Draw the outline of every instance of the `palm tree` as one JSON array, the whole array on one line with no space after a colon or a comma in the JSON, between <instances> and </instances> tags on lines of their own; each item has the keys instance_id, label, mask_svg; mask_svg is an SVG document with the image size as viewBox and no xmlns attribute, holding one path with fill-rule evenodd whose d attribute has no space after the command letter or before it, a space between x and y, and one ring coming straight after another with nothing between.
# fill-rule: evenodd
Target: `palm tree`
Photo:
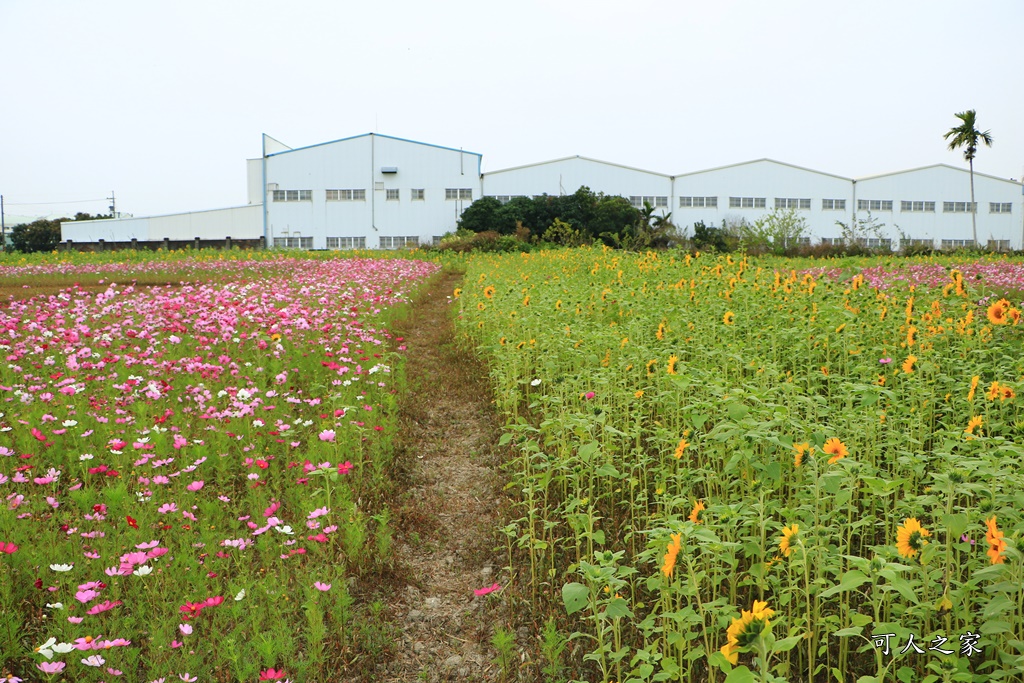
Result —
<instances>
[{"instance_id":1,"label":"palm tree","mask_svg":"<svg viewBox=\"0 0 1024 683\"><path fill-rule=\"evenodd\" d=\"M964 151L964 158L969 161L970 171L971 206L972 227L974 244L978 247L976 224L976 211L973 174L973 161L975 157L979 140L989 147L993 146L990 131L980 132L976 129L976 113L974 109L954 114L962 123L944 134L943 138L950 141L948 149L952 151L962 147Z\"/></svg>"}]
</instances>

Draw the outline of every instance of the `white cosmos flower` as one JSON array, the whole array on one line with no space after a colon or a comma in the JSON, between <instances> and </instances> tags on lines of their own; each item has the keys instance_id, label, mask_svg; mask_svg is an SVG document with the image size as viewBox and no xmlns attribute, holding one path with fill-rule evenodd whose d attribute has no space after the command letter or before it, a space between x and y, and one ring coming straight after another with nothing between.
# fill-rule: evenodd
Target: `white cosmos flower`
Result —
<instances>
[{"instance_id":1,"label":"white cosmos flower","mask_svg":"<svg viewBox=\"0 0 1024 683\"><path fill-rule=\"evenodd\" d=\"M293 535L294 533L291 527L287 525L283 526L274 526L275 530L282 534L289 535Z\"/></svg>"},{"instance_id":2,"label":"white cosmos flower","mask_svg":"<svg viewBox=\"0 0 1024 683\"><path fill-rule=\"evenodd\" d=\"M542 380L538 378L535 379L531 381L531 386L535 387L541 384Z\"/></svg>"},{"instance_id":3,"label":"white cosmos flower","mask_svg":"<svg viewBox=\"0 0 1024 683\"><path fill-rule=\"evenodd\" d=\"M53 655L52 647L56 644L56 639L53 637L51 637L43 644L36 648L36 652L50 660Z\"/></svg>"},{"instance_id":4,"label":"white cosmos flower","mask_svg":"<svg viewBox=\"0 0 1024 683\"><path fill-rule=\"evenodd\" d=\"M50 569L56 572L67 572L72 570L74 566L73 564L49 564Z\"/></svg>"},{"instance_id":5,"label":"white cosmos flower","mask_svg":"<svg viewBox=\"0 0 1024 683\"><path fill-rule=\"evenodd\" d=\"M66 428L77 426L78 422L74 420L69 419L62 422L62 426Z\"/></svg>"},{"instance_id":6,"label":"white cosmos flower","mask_svg":"<svg viewBox=\"0 0 1024 683\"><path fill-rule=\"evenodd\" d=\"M64 609L64 605L62 603L59 602L55 603L47 603L45 607L56 610L62 610Z\"/></svg>"},{"instance_id":7,"label":"white cosmos flower","mask_svg":"<svg viewBox=\"0 0 1024 683\"><path fill-rule=\"evenodd\" d=\"M150 566L146 565L142 565L132 572L134 576L142 577L151 574L153 570Z\"/></svg>"},{"instance_id":8,"label":"white cosmos flower","mask_svg":"<svg viewBox=\"0 0 1024 683\"><path fill-rule=\"evenodd\" d=\"M98 667L102 666L106 660L102 656L98 655L93 655L89 657L81 660L82 664L87 666Z\"/></svg>"},{"instance_id":9,"label":"white cosmos flower","mask_svg":"<svg viewBox=\"0 0 1024 683\"><path fill-rule=\"evenodd\" d=\"M243 589L238 592L234 598L235 601L240 601L244 599L246 594L245 590Z\"/></svg>"},{"instance_id":10,"label":"white cosmos flower","mask_svg":"<svg viewBox=\"0 0 1024 683\"><path fill-rule=\"evenodd\" d=\"M95 457L91 454L87 453L85 454L81 454L79 457L80 461L84 461L93 459Z\"/></svg>"},{"instance_id":11,"label":"white cosmos flower","mask_svg":"<svg viewBox=\"0 0 1024 683\"><path fill-rule=\"evenodd\" d=\"M75 649L75 644L62 642L63 643L58 643L52 646L53 652L60 654L65 654L70 652Z\"/></svg>"}]
</instances>

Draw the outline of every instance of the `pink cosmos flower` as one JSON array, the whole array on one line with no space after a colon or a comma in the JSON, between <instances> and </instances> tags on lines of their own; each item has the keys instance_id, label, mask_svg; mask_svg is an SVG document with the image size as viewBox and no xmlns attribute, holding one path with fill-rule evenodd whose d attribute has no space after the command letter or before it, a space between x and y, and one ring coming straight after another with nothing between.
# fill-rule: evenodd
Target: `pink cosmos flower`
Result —
<instances>
[{"instance_id":1,"label":"pink cosmos flower","mask_svg":"<svg viewBox=\"0 0 1024 683\"><path fill-rule=\"evenodd\" d=\"M9 542L0 542L0 553L8 554L12 554L18 550L19 546Z\"/></svg>"},{"instance_id":2,"label":"pink cosmos flower","mask_svg":"<svg viewBox=\"0 0 1024 683\"><path fill-rule=\"evenodd\" d=\"M120 676L124 673L122 671L111 667L108 667L106 670L107 673L113 676Z\"/></svg>"},{"instance_id":3,"label":"pink cosmos flower","mask_svg":"<svg viewBox=\"0 0 1024 683\"><path fill-rule=\"evenodd\" d=\"M596 393L592 391L585 393L585 398L588 400L593 399L596 395Z\"/></svg>"},{"instance_id":4,"label":"pink cosmos flower","mask_svg":"<svg viewBox=\"0 0 1024 683\"><path fill-rule=\"evenodd\" d=\"M285 673L284 670L276 670L272 668L268 668L268 669L260 672L259 677L259 681L274 681L279 680L285 677Z\"/></svg>"},{"instance_id":5,"label":"pink cosmos flower","mask_svg":"<svg viewBox=\"0 0 1024 683\"><path fill-rule=\"evenodd\" d=\"M193 632L193 627L189 624L179 624L179 629L183 635L191 635Z\"/></svg>"},{"instance_id":6,"label":"pink cosmos flower","mask_svg":"<svg viewBox=\"0 0 1024 683\"><path fill-rule=\"evenodd\" d=\"M273 516L276 511L282 507L280 503L276 501L272 501L271 505L265 509L263 513L265 517L269 517Z\"/></svg>"},{"instance_id":7,"label":"pink cosmos flower","mask_svg":"<svg viewBox=\"0 0 1024 683\"><path fill-rule=\"evenodd\" d=\"M81 623L84 619L85 618L81 617L69 616L67 619L69 623L76 624L77 624Z\"/></svg>"},{"instance_id":8,"label":"pink cosmos flower","mask_svg":"<svg viewBox=\"0 0 1024 683\"><path fill-rule=\"evenodd\" d=\"M75 594L75 599L84 604L88 603L94 599L99 596L99 593L90 589L79 591Z\"/></svg>"},{"instance_id":9,"label":"pink cosmos flower","mask_svg":"<svg viewBox=\"0 0 1024 683\"><path fill-rule=\"evenodd\" d=\"M106 660L101 656L97 654L81 660L82 664L93 667L99 667L103 665Z\"/></svg>"},{"instance_id":10,"label":"pink cosmos flower","mask_svg":"<svg viewBox=\"0 0 1024 683\"><path fill-rule=\"evenodd\" d=\"M186 488L192 492L196 492L203 488L204 484L204 480L196 480L189 484Z\"/></svg>"},{"instance_id":11,"label":"pink cosmos flower","mask_svg":"<svg viewBox=\"0 0 1024 683\"><path fill-rule=\"evenodd\" d=\"M482 596L502 589L498 583L495 583L490 586L474 590L474 594L477 596Z\"/></svg>"},{"instance_id":12,"label":"pink cosmos flower","mask_svg":"<svg viewBox=\"0 0 1024 683\"><path fill-rule=\"evenodd\" d=\"M346 461L338 465L338 473L344 475L349 473L353 469L353 465L350 461Z\"/></svg>"},{"instance_id":13,"label":"pink cosmos flower","mask_svg":"<svg viewBox=\"0 0 1024 683\"><path fill-rule=\"evenodd\" d=\"M183 643L179 641L175 640L172 640L170 647L173 649L177 649L181 647L182 647Z\"/></svg>"},{"instance_id":14,"label":"pink cosmos flower","mask_svg":"<svg viewBox=\"0 0 1024 683\"><path fill-rule=\"evenodd\" d=\"M43 672L47 674L53 674L60 673L65 668L66 664L63 662L44 662L36 665Z\"/></svg>"},{"instance_id":15,"label":"pink cosmos flower","mask_svg":"<svg viewBox=\"0 0 1024 683\"><path fill-rule=\"evenodd\" d=\"M107 600L102 603L99 603L90 608L86 613L88 615L95 615L107 611L123 604L121 600L111 601Z\"/></svg>"},{"instance_id":16,"label":"pink cosmos flower","mask_svg":"<svg viewBox=\"0 0 1024 683\"><path fill-rule=\"evenodd\" d=\"M318 436L321 441L328 442L335 442L336 432L333 430L329 430L329 429L320 432Z\"/></svg>"},{"instance_id":17,"label":"pink cosmos flower","mask_svg":"<svg viewBox=\"0 0 1024 683\"><path fill-rule=\"evenodd\" d=\"M332 586L330 584L317 581L313 584L316 589L325 592L330 590Z\"/></svg>"}]
</instances>

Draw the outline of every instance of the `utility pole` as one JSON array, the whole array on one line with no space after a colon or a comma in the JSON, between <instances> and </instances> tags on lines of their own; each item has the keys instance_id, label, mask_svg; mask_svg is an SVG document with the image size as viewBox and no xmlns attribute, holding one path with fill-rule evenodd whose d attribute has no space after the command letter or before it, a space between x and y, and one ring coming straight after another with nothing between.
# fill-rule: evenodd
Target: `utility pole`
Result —
<instances>
[{"instance_id":1,"label":"utility pole","mask_svg":"<svg viewBox=\"0 0 1024 683\"><path fill-rule=\"evenodd\" d=\"M113 189L111 192L111 196L107 198L111 203L109 206L109 209L111 213L111 218L117 218L116 209L116 204L115 197Z\"/></svg>"},{"instance_id":2,"label":"utility pole","mask_svg":"<svg viewBox=\"0 0 1024 683\"><path fill-rule=\"evenodd\" d=\"M6 236L4 216L3 195L0 195L0 251L6 252Z\"/></svg>"}]
</instances>

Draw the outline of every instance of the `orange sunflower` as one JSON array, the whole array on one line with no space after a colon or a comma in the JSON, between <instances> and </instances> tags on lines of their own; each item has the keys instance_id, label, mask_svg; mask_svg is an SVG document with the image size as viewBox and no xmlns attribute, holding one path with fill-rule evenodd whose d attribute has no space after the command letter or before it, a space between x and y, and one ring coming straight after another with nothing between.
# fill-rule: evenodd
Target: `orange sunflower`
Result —
<instances>
[{"instance_id":1,"label":"orange sunflower","mask_svg":"<svg viewBox=\"0 0 1024 683\"><path fill-rule=\"evenodd\" d=\"M1003 533L998 529L996 522L996 517L994 514L990 519L986 520L987 529L986 536L986 540L990 546L987 552L992 564L1001 564L1005 562L1005 558L1001 555L1007 549L1007 544L1004 539Z\"/></svg>"},{"instance_id":2,"label":"orange sunflower","mask_svg":"<svg viewBox=\"0 0 1024 683\"><path fill-rule=\"evenodd\" d=\"M485 287L483 291L484 296L489 299L492 299L496 291L494 286L490 285Z\"/></svg>"},{"instance_id":3,"label":"orange sunflower","mask_svg":"<svg viewBox=\"0 0 1024 683\"><path fill-rule=\"evenodd\" d=\"M672 577L678 554L681 549L681 534L671 534L671 539L666 549L666 553L661 571L667 577Z\"/></svg>"},{"instance_id":4,"label":"orange sunflower","mask_svg":"<svg viewBox=\"0 0 1024 683\"><path fill-rule=\"evenodd\" d=\"M845 444L836 437L832 437L825 442L823 449L824 452L832 456L828 461L829 464L833 464L839 460L845 458L848 454L848 450Z\"/></svg>"}]
</instances>

